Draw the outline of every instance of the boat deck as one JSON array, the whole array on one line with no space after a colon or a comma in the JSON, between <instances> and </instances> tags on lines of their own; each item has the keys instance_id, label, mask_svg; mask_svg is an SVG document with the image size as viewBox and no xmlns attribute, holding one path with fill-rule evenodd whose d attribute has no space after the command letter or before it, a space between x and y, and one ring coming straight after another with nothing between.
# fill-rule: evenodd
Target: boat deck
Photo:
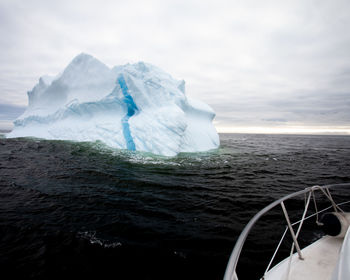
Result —
<instances>
[{"instance_id":1,"label":"boat deck","mask_svg":"<svg viewBox=\"0 0 350 280\"><path fill-rule=\"evenodd\" d=\"M288 269L290 258L284 260L275 266L265 274L264 280L279 280L283 279L294 280L308 280L312 279L323 280L327 280L331 279L332 274L336 266L343 241L343 238L336 238L328 236L324 236L324 237L308 246L302 250L302 255L305 260L300 260L296 253L292 256L291 267L288 278Z\"/></svg>"}]
</instances>

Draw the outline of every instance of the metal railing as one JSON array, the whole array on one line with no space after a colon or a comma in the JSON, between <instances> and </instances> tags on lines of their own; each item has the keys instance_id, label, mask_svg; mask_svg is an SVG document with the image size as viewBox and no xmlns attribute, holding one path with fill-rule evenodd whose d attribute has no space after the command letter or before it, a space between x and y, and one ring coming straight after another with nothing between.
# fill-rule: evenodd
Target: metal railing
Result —
<instances>
[{"instance_id":1,"label":"metal railing","mask_svg":"<svg viewBox=\"0 0 350 280\"><path fill-rule=\"evenodd\" d=\"M299 256L302 260L302 255L297 239L299 232L300 232L303 221L312 217L324 211L333 207L336 212L339 210L342 211L339 206L341 204L335 204L329 191L330 188L345 187L350 187L350 183L345 183L343 184L336 184L321 186L316 186L305 188L305 189L285 196L275 201L264 208L259 212L250 220L241 233L234 247L228 262L224 277L224 280L237 280L236 268L243 246L248 235L253 227L260 218L269 211L278 205L281 206L288 225L267 268L265 272L266 273L271 265L277 251L278 250L287 231L289 229L293 239L293 246L291 252L293 252L295 246L297 250ZM284 201L304 194L309 196L305 202L305 209L301 220L292 224L289 219L289 217L284 205ZM314 193L317 189L324 193L327 198L332 202L332 206L326 208L319 211L317 209ZM317 212L307 217L305 217L311 197L313 197L314 202L316 211ZM300 223L298 229L296 234L291 226ZM317 220L318 223L318 217Z\"/></svg>"}]
</instances>

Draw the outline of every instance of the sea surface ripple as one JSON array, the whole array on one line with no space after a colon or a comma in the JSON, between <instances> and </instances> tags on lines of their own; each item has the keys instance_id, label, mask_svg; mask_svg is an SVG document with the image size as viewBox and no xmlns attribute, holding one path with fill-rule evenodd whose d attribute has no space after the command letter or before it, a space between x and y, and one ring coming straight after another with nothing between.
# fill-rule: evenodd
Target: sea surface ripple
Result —
<instances>
[{"instance_id":1,"label":"sea surface ripple","mask_svg":"<svg viewBox=\"0 0 350 280\"><path fill-rule=\"evenodd\" d=\"M350 136L263 135L243 134L220 134L221 146L218 150L202 153L188 154L184 153L172 158L156 156L150 154L110 149L101 143L82 143L24 138L12 139L0 138L0 270L3 275L11 275L11 279L61 279L69 277L107 279L111 273L118 279L222 279L229 256L240 231L254 214L269 203L282 196L315 184L345 183L350 181ZM242 256L242 280L260 276L266 261L265 248L273 248L281 233L277 227L271 227L271 222L280 218L278 213L270 215L258 228L248 246L246 255ZM263 251L258 250L258 243L262 243Z\"/></svg>"}]
</instances>

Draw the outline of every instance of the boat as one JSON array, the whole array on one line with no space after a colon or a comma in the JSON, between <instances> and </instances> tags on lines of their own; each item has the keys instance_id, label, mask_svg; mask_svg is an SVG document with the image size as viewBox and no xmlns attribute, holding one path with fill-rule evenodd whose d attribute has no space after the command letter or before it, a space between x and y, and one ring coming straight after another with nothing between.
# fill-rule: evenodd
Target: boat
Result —
<instances>
[{"instance_id":1,"label":"boat","mask_svg":"<svg viewBox=\"0 0 350 280\"><path fill-rule=\"evenodd\" d=\"M224 280L241 280L237 274L236 269L241 253L247 237L256 223L267 213L276 207L280 206L284 216L285 230L281 233L281 237L266 269L260 277L260 280L350 280L350 215L345 208L350 206L350 197L347 195L341 196L345 190L350 192L350 183L343 184L338 184L308 187L300 191L295 192L285 196L273 202L264 208L253 217L244 228L237 240L230 257L225 271ZM320 238L303 248L302 249L298 238L303 228L304 222L314 221L324 234ZM286 206L286 201L298 198L304 200L301 218L297 222L292 222ZM278 252L286 238L287 231L292 240L291 243L290 254L275 265L272 265ZM337 200L341 198L346 201L336 201L334 194L337 190L341 195L337 195ZM323 203L325 199L329 204ZM322 207L319 207L322 199Z\"/></svg>"}]
</instances>

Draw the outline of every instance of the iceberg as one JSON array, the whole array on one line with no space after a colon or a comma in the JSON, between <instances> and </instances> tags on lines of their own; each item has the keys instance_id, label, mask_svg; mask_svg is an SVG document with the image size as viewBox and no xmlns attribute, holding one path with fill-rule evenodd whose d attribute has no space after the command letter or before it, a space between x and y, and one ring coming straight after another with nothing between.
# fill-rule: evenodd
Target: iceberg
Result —
<instances>
[{"instance_id":1,"label":"iceberg","mask_svg":"<svg viewBox=\"0 0 350 280\"><path fill-rule=\"evenodd\" d=\"M218 148L220 143L218 134L212 122L215 116L214 111L206 104L198 100L185 96L185 81L175 80L168 74L157 67L147 63L142 62L117 66L110 68L92 56L82 53L73 59L63 72L55 77L43 76L28 94L28 106L25 112L14 123L14 129L6 137L35 137L47 139L52 139L82 141L101 141L110 147L135 151L142 151L165 156L174 156L181 152L200 152Z\"/></svg>"}]
</instances>

